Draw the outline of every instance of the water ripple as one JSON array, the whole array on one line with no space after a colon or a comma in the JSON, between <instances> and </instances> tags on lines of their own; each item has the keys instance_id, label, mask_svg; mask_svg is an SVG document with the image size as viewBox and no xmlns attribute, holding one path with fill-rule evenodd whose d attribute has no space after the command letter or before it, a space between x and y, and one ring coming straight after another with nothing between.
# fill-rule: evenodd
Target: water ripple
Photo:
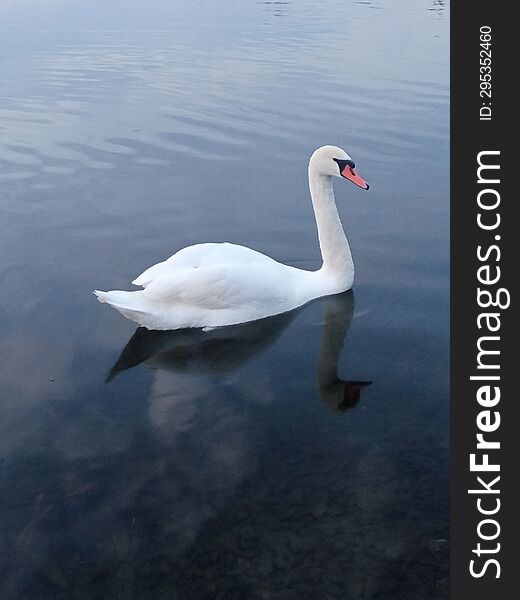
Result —
<instances>
[{"instance_id":1,"label":"water ripple","mask_svg":"<svg viewBox=\"0 0 520 600\"><path fill-rule=\"evenodd\" d=\"M326 35L321 28L321 15L313 27L307 28L304 41L289 28L283 39L266 31L261 41L256 33L245 31L238 36L239 44L227 40L218 48L193 45L189 32L173 41L166 32L156 31L154 43L134 43L128 34L93 33L88 45L62 43L57 51L40 53L24 64L25 74L34 80L34 92L22 97L10 96L0 107L0 167L3 180L69 175L82 168L109 169L123 159L142 165L165 165L183 156L216 161L236 159L254 145L262 152L278 152L292 144L296 148L307 146L310 139L326 137L333 121L340 123L339 136L369 147L374 160L384 160L397 152L418 151L425 143L446 140L447 131L437 126L437 111L450 101L446 85L412 76L396 63L392 77L378 69L366 77L363 54L357 42L359 25L356 19L348 20L349 34L341 38L335 30ZM331 55L348 57L347 78L341 61L328 59ZM312 8L306 6L289 18L299 19Z\"/></svg>"}]
</instances>

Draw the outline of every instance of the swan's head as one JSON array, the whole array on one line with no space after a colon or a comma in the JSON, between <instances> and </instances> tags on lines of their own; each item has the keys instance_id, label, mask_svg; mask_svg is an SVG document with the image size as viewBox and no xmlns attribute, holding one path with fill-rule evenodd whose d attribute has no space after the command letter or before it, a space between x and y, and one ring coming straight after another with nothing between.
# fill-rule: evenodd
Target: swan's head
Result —
<instances>
[{"instance_id":1,"label":"swan's head","mask_svg":"<svg viewBox=\"0 0 520 600\"><path fill-rule=\"evenodd\" d=\"M370 186L355 172L355 164L351 157L342 149L335 146L328 145L319 148L312 154L309 164L309 172L325 176L335 176L347 179L363 189L368 190Z\"/></svg>"}]
</instances>

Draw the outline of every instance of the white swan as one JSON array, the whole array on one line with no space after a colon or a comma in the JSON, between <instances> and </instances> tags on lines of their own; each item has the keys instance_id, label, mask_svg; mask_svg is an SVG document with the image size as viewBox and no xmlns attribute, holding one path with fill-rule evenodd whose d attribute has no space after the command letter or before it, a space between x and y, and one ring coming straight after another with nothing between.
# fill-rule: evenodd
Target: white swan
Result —
<instances>
[{"instance_id":1,"label":"white swan","mask_svg":"<svg viewBox=\"0 0 520 600\"><path fill-rule=\"evenodd\" d=\"M94 292L100 302L108 303L126 317L149 329L166 330L195 327L210 328L247 322L292 310L318 297L339 293L351 288L354 276L354 267L349 245L337 211L332 185L332 176L342 176L366 190L370 187L354 170L355 164L345 151L335 146L324 146L314 152L309 162L309 186L316 219L323 264L318 271L308 271L286 265L247 247L228 243L205 243L184 248L166 260L150 267L131 283L145 289L132 292L122 291Z\"/></svg>"}]
</instances>

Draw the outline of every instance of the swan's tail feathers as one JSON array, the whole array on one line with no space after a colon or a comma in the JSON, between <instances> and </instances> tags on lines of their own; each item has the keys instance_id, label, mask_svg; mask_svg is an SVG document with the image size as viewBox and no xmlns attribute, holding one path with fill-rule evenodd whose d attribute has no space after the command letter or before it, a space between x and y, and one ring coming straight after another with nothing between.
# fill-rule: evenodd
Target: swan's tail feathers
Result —
<instances>
[{"instance_id":1,"label":"swan's tail feathers","mask_svg":"<svg viewBox=\"0 0 520 600\"><path fill-rule=\"evenodd\" d=\"M93 292L94 294L97 298L99 302L104 303L108 303L108 301L106 297L109 295L109 292L106 292L98 290L94 290Z\"/></svg>"},{"instance_id":2,"label":"swan's tail feathers","mask_svg":"<svg viewBox=\"0 0 520 600\"><path fill-rule=\"evenodd\" d=\"M140 323L143 315L147 312L142 305L142 292L112 291L105 292L103 291L95 290L93 292L101 303L106 303L108 304L117 310L124 316L129 319Z\"/></svg>"}]
</instances>

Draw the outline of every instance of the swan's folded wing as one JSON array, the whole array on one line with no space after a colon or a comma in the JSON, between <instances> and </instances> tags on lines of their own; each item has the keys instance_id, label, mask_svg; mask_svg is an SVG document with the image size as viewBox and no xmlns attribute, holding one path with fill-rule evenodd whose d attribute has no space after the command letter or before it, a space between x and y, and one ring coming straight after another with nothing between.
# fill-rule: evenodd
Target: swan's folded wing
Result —
<instances>
[{"instance_id":1,"label":"swan's folded wing","mask_svg":"<svg viewBox=\"0 0 520 600\"><path fill-rule=\"evenodd\" d=\"M167 261L165 261L155 264L148 268L135 279L131 283L138 286L146 287L155 279L153 278L159 277L161 273L165 272L168 268Z\"/></svg>"},{"instance_id":2,"label":"swan's folded wing","mask_svg":"<svg viewBox=\"0 0 520 600\"><path fill-rule=\"evenodd\" d=\"M266 264L277 264L274 260L252 249L242 246L224 242L222 243L210 243L198 244L183 248L167 259L152 266L147 269L131 282L135 285L146 287L155 279L181 269L188 269L196 267L204 267L214 265L237 265L243 263L251 264L255 263Z\"/></svg>"},{"instance_id":3,"label":"swan's folded wing","mask_svg":"<svg viewBox=\"0 0 520 600\"><path fill-rule=\"evenodd\" d=\"M146 298L153 301L175 302L202 307L209 309L223 309L250 304L264 304L268 305L277 304L282 298L281 290L286 289L286 279L280 270L261 265L233 264L218 264L204 267L171 270L167 273L162 273L147 286L143 292Z\"/></svg>"}]
</instances>

